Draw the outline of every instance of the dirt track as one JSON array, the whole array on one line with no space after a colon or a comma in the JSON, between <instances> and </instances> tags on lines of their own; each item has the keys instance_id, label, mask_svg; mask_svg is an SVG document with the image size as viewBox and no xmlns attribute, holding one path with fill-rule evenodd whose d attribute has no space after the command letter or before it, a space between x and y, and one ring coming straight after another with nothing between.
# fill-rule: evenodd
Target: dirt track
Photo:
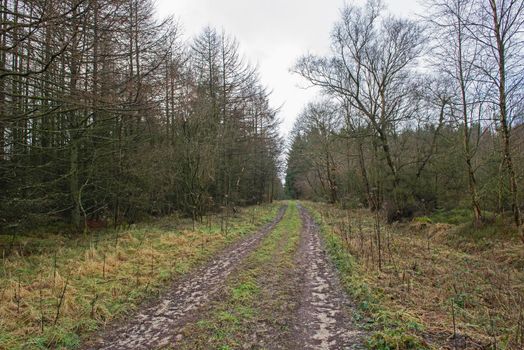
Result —
<instances>
[{"instance_id":1,"label":"dirt track","mask_svg":"<svg viewBox=\"0 0 524 350\"><path fill-rule=\"evenodd\" d=\"M264 242L270 239L269 235L282 219L285 210L281 209L274 221L253 235L235 244L206 266L192 273L184 280L179 282L162 298L137 314L130 323L106 331L89 349L141 349L178 348L181 330L194 329L198 321L204 320L210 322L214 309L227 304L226 286L235 282L236 277L256 267L258 281L263 288L253 307L259 311L258 319L247 321L234 336L241 349L362 349L362 333L356 328L352 319L353 306L340 284L336 270L324 250L318 227L305 209L299 206L284 217L281 225L293 215L296 219L300 214L301 228L280 234L270 259L255 267L248 257ZM205 340L212 335L204 332L195 332L195 342L191 338L191 332L182 341L184 349L216 349Z\"/></svg>"},{"instance_id":2,"label":"dirt track","mask_svg":"<svg viewBox=\"0 0 524 350\"><path fill-rule=\"evenodd\" d=\"M351 316L353 307L341 286L334 266L328 258L319 235L319 228L305 209L299 208L303 224L301 239L301 244L298 254L298 265L302 270L303 276L301 290L301 300L294 327L296 340L296 349L362 349L362 334L355 326Z\"/></svg>"}]
</instances>

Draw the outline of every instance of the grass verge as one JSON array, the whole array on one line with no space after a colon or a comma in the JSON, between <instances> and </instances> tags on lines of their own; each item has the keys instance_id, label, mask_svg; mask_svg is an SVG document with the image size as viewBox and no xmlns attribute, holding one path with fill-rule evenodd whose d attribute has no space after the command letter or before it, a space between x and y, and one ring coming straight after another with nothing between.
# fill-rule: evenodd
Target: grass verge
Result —
<instances>
[{"instance_id":1,"label":"grass verge","mask_svg":"<svg viewBox=\"0 0 524 350\"><path fill-rule=\"evenodd\" d=\"M358 312L355 316L356 321L363 325L370 335L367 341L368 348L380 350L399 349L427 349L428 347L422 339L417 335L417 331L421 330L422 326L417 318L404 311L390 309L384 303L385 296L380 289L375 289L368 277L370 277L347 248L344 238L333 230L332 221L333 217L328 214L332 208L316 203L305 203L305 206L320 225L320 230L326 246L327 251L338 270L340 274L342 283L346 290L357 302Z\"/></svg>"},{"instance_id":2,"label":"grass verge","mask_svg":"<svg viewBox=\"0 0 524 350\"><path fill-rule=\"evenodd\" d=\"M84 335L93 332L116 318L122 317L136 309L141 302L162 292L172 279L184 274L197 265L201 264L228 244L274 218L281 204L242 209L229 221L227 234L222 232L219 218L208 218L194 228L191 222L173 217L163 219L122 231L102 231L93 236L70 239L57 235L39 239L46 248L30 253L23 249L24 242L32 242L32 236L22 236L18 238L17 250L11 256L3 258L0 273L0 349L73 349L79 346Z\"/></svg>"}]
</instances>

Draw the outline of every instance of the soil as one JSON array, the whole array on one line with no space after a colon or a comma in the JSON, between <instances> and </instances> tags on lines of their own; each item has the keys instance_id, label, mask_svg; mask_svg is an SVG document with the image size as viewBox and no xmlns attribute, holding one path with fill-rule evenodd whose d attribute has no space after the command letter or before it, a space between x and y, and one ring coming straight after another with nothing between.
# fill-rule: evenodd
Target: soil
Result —
<instances>
[{"instance_id":1,"label":"soil","mask_svg":"<svg viewBox=\"0 0 524 350\"><path fill-rule=\"evenodd\" d=\"M328 257L319 234L319 229L310 215L304 208L300 208L300 213L303 223L301 245L298 254L298 265L303 273L300 290L301 298L294 327L295 331L296 349L362 349L363 332L359 330L353 319L354 306L341 286L336 269Z\"/></svg>"}]
</instances>

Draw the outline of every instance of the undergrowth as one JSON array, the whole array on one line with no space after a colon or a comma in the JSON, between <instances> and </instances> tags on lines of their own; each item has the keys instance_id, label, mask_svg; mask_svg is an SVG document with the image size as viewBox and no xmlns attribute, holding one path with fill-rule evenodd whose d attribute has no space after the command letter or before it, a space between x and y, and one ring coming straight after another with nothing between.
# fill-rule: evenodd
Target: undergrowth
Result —
<instances>
[{"instance_id":1,"label":"undergrowth","mask_svg":"<svg viewBox=\"0 0 524 350\"><path fill-rule=\"evenodd\" d=\"M307 203L307 207L319 224L327 250L340 274L342 282L346 290L357 302L359 312L355 317L357 322L363 325L370 335L367 341L367 345L370 349L385 350L396 349L400 350L407 349L428 349L424 341L415 332L421 330L422 326L417 319L406 312L388 309L382 302L386 295L379 289L375 289L371 286L366 273L355 258L347 250L342 236L335 234L326 220L325 216L322 212L323 208L317 204Z\"/></svg>"},{"instance_id":2,"label":"undergrowth","mask_svg":"<svg viewBox=\"0 0 524 350\"><path fill-rule=\"evenodd\" d=\"M308 203L307 206L315 212L317 221L321 224L329 251L341 272L342 279L349 292L358 303L362 314L361 319L370 327L369 347L373 349L406 349L435 348L478 349L494 348L499 349L522 349L524 342L524 250L518 237L504 220L493 222L477 229L466 223L455 225L416 220L412 224L384 225L381 217L378 222L381 241L381 268L379 268L379 257L376 215L364 210L343 210L317 203Z\"/></svg>"}]
</instances>

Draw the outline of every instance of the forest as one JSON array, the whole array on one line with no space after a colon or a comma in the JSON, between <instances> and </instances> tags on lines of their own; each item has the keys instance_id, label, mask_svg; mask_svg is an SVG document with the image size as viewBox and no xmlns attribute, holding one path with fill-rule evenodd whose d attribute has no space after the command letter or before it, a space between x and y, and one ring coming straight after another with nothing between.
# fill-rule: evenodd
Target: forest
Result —
<instances>
[{"instance_id":1,"label":"forest","mask_svg":"<svg viewBox=\"0 0 524 350\"><path fill-rule=\"evenodd\" d=\"M205 25L194 35L186 33L183 18L164 10L167 0L0 0L0 349L133 349L436 350L523 350L524 341L524 0L422 0L422 11L401 16L396 10L416 5L392 0L340 1L335 23L325 28L328 6L313 13L319 22L299 22L318 1L300 0L304 8L276 0L212 2L195 0L176 3L192 21L216 13L225 24L242 23L242 43L220 26ZM296 97L289 89L288 102L302 99L296 114L287 116L288 106L276 103L284 79L298 84ZM301 48L315 37L310 30L327 33L326 50ZM274 63L292 58L285 77ZM297 19L282 15L291 10Z\"/></svg>"},{"instance_id":2,"label":"forest","mask_svg":"<svg viewBox=\"0 0 524 350\"><path fill-rule=\"evenodd\" d=\"M346 6L331 33L331 53L327 56L305 55L298 60L293 71L306 79L309 85L322 88L323 96L306 107L296 122L291 136L286 179L286 192L293 197L340 203L347 207L362 207L385 210L389 222L431 214L437 210L468 209L476 226L494 221L494 215L510 216L515 227L522 225L522 198L519 193L524 185L524 3L517 1L493 1L427 0L424 17L418 20L393 17L383 10L381 1L368 1L366 7Z\"/></svg>"},{"instance_id":3,"label":"forest","mask_svg":"<svg viewBox=\"0 0 524 350\"><path fill-rule=\"evenodd\" d=\"M136 222L148 216L162 216L178 211L197 218L209 211L272 200L280 191L279 168L282 149L275 109L269 106L269 93L260 82L257 69L240 54L238 44L234 38L214 28L204 28L198 36L189 41L182 39L180 24L171 17L159 20L151 0L74 0L70 1L2 0L0 43L0 222L3 231L23 230L33 226L64 223L81 232L85 227Z\"/></svg>"}]
</instances>

